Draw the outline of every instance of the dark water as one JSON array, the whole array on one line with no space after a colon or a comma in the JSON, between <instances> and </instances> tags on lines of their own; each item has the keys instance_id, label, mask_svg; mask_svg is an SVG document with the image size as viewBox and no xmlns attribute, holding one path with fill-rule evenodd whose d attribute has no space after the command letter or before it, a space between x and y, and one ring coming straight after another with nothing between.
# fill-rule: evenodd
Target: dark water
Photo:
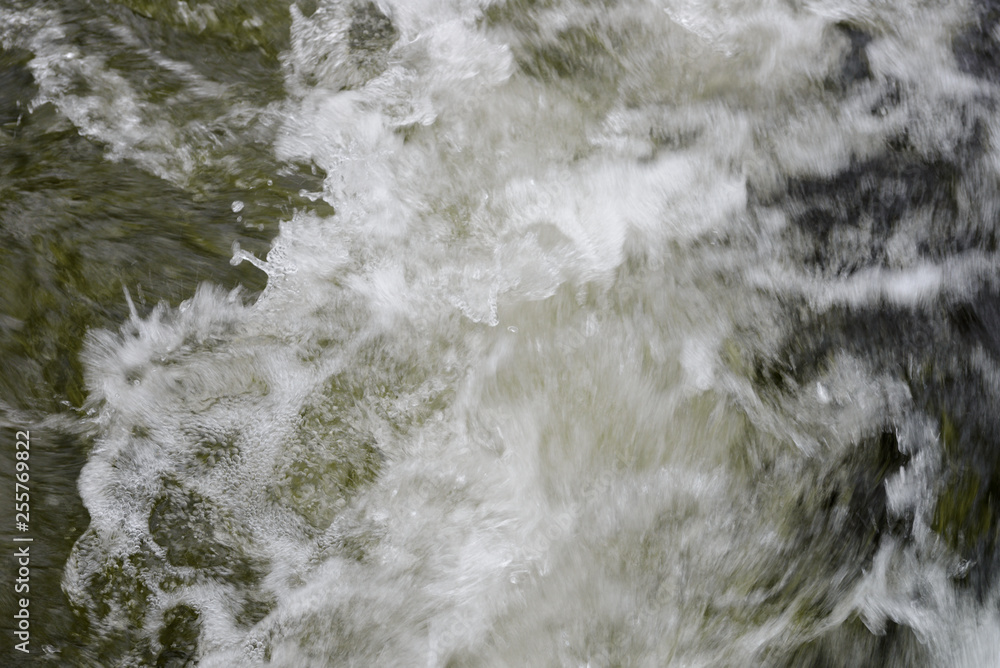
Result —
<instances>
[{"instance_id":1,"label":"dark water","mask_svg":"<svg viewBox=\"0 0 1000 668\"><path fill-rule=\"evenodd\" d=\"M4 665L552 666L1000 666L1000 286L998 280L1000 9L991 3L717 2L129 2L0 2L0 472L0 611ZM17 551L30 536L30 654L16 650ZM16 432L30 430L30 528L15 525Z\"/></svg>"}]
</instances>

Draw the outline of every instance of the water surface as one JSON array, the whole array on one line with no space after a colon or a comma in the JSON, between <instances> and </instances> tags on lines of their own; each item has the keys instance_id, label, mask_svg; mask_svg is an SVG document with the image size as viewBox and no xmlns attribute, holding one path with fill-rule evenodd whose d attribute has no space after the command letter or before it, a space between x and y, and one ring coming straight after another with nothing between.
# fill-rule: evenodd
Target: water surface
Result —
<instances>
[{"instance_id":1,"label":"water surface","mask_svg":"<svg viewBox=\"0 0 1000 668\"><path fill-rule=\"evenodd\" d=\"M987 666L1000 655L998 505L1000 498L1000 354L997 246L998 10L992 3L819 1L413 2L16 2L0 1L0 273L0 425L8 443L17 429L32 428L33 654L14 652L10 622L4 622L4 652L27 665L542 666ZM12 587L3 587L0 608L14 610ZM13 457L5 458L2 475L12 489Z\"/></svg>"}]
</instances>

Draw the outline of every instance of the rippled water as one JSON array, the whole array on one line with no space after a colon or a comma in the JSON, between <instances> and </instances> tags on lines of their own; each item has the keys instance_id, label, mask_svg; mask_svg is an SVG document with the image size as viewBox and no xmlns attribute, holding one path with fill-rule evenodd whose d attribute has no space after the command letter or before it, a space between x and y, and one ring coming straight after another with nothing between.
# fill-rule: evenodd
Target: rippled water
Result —
<instances>
[{"instance_id":1,"label":"rippled water","mask_svg":"<svg viewBox=\"0 0 1000 668\"><path fill-rule=\"evenodd\" d=\"M991 666L1000 663L1000 295L997 236L1000 207L1000 7L991 3L722 0L297 2L0 1L0 347L0 425L7 443L17 429L32 428L34 547L32 655L15 653L8 620L2 645L14 661L61 666ZM3 619L15 609L12 586L0 585ZM4 487L13 488L13 458L2 462Z\"/></svg>"}]
</instances>

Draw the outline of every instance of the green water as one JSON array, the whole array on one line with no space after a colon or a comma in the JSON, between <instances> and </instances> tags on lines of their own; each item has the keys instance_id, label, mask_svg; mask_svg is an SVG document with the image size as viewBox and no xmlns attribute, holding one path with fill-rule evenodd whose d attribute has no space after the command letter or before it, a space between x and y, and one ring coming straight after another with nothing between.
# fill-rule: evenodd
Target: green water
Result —
<instances>
[{"instance_id":1,"label":"green water","mask_svg":"<svg viewBox=\"0 0 1000 668\"><path fill-rule=\"evenodd\" d=\"M0 428L0 486L4 500L0 507L4 553L0 562L1 655L20 664L63 665L86 663L80 650L89 640L86 621L71 609L61 588L65 557L90 520L76 490L76 481L92 442L80 419L86 412L86 394L79 354L90 329L116 329L129 315L126 290L142 315L162 301L176 306L205 281L231 289L242 285L244 299L252 301L267 277L247 263L234 267L229 263L234 240L250 252L265 254L280 219L313 203L299 196L300 189L314 189L319 179L308 170L289 165L280 176L269 146L243 137L216 119L231 109L232 98L169 106L172 123L203 123L214 144L187 183L171 183L128 159L109 159L106 143L82 135L51 102L31 107L39 91L27 66L35 54L18 48L0 51ZM138 83L149 101L167 100L179 83L142 53L145 47L193 63L204 77L231 85L236 95L256 100L283 94L277 54L288 39L288 12L281 3L236 3L218 9L230 20L200 31L184 24L167 4L63 2L55 4L72 28L68 43L106 55L109 68ZM31 430L31 525L31 555L31 657L15 653L10 619L15 608L13 551L14 521L14 432ZM125 48L109 29L129 25L146 43ZM254 10L267 19L260 28L240 29L240 25ZM238 219L231 206L234 200L247 202ZM20 6L3 2L0 16ZM207 164L220 155L232 160Z\"/></svg>"}]
</instances>

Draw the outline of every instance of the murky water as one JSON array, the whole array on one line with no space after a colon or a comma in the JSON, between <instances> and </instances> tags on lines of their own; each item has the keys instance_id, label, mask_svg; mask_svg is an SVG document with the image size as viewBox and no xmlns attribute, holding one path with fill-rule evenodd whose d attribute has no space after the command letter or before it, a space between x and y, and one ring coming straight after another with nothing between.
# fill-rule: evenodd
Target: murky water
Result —
<instances>
[{"instance_id":1,"label":"murky water","mask_svg":"<svg viewBox=\"0 0 1000 668\"><path fill-rule=\"evenodd\" d=\"M18 429L32 429L33 653L13 650L14 587L0 583L4 651L19 662L66 666L995 666L1000 658L1000 449L1000 294L996 220L1000 209L1000 9L991 3L798 1L446 2L303 2L0 1L0 273L0 425L7 443ZM4 486L13 492L14 456L2 461ZM13 502L0 513L12 546Z\"/></svg>"}]
</instances>

